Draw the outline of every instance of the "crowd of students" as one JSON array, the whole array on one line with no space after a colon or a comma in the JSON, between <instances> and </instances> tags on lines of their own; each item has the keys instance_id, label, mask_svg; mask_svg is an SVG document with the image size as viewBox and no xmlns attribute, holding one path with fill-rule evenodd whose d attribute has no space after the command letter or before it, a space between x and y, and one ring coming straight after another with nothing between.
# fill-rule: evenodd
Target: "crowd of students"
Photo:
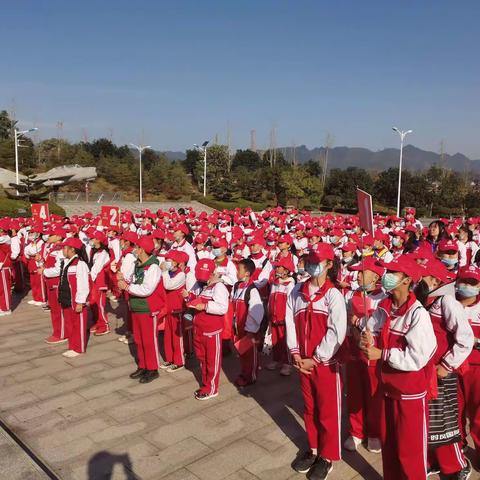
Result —
<instances>
[{"instance_id":1,"label":"crowd of students","mask_svg":"<svg viewBox=\"0 0 480 480\"><path fill-rule=\"evenodd\" d=\"M187 209L140 213L122 212L120 226L104 226L100 217L87 213L64 218L52 215L48 222L17 218L0 220L0 316L11 315L12 292L23 292L30 285L32 298L28 303L51 312L52 334L44 341L51 345L69 343L63 355L70 358L86 353L89 336L110 334L106 302L126 302L125 334L117 338L122 342L136 344L137 369L129 376L144 384L156 379L161 369L171 375L184 368L186 357L195 354L201 366L201 384L194 394L196 400L208 400L218 396L222 357L234 349L240 357L236 384L240 389L255 384L261 367L289 377L294 369L299 372L309 450L298 455L291 466L312 480L326 479L335 461L341 458L341 423L342 395L346 392L350 434L342 447L354 452L363 441L369 451L382 454L384 478L421 480L436 472L457 479L468 479L473 469L464 455L468 431L480 455L480 283L479 219L440 219L425 227L416 219L414 209L407 209L403 218L376 216L374 233L363 233L356 216L312 216L306 212L278 208L255 214L250 209L208 213ZM164 359L159 354L159 337L163 340Z\"/></svg>"}]
</instances>

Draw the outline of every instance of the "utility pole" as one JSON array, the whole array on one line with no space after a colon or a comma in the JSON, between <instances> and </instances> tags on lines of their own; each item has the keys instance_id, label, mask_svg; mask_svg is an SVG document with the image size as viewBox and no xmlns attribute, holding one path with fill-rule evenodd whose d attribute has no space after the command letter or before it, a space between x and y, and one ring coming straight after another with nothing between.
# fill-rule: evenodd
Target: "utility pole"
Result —
<instances>
[{"instance_id":1,"label":"utility pole","mask_svg":"<svg viewBox=\"0 0 480 480\"><path fill-rule=\"evenodd\" d=\"M256 130L254 129L253 128L250 132L250 150L254 152L258 151L257 150L256 143Z\"/></svg>"}]
</instances>

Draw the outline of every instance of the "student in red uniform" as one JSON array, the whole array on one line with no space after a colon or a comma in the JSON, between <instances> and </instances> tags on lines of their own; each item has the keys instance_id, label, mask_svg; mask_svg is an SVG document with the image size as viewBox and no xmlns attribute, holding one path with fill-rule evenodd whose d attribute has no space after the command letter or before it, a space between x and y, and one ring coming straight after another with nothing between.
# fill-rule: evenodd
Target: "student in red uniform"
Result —
<instances>
[{"instance_id":1,"label":"student in red uniform","mask_svg":"<svg viewBox=\"0 0 480 480\"><path fill-rule=\"evenodd\" d=\"M463 306L465 310L466 316L472 328L474 336L474 346L468 358L468 369L460 374L459 378L460 382L459 401L459 413L461 424L463 437L465 440L466 434L466 419L469 419L470 435L473 441L476 453L476 461L480 463L480 268L473 266L469 266L461 269L458 273L456 284L456 297Z\"/></svg>"},{"instance_id":2,"label":"student in red uniform","mask_svg":"<svg viewBox=\"0 0 480 480\"><path fill-rule=\"evenodd\" d=\"M11 304L12 275L11 244L11 239L9 235L9 226L7 220L3 220L0 224L0 316L11 315Z\"/></svg>"},{"instance_id":3,"label":"student in red uniform","mask_svg":"<svg viewBox=\"0 0 480 480\"><path fill-rule=\"evenodd\" d=\"M96 231L91 240L91 248L92 246L90 265L90 277L93 284L92 289L95 293L92 308L95 322L89 331L97 336L105 335L110 332L109 324L106 309L106 304L108 285L108 272L110 269L110 256L108 250L108 240L104 232Z\"/></svg>"},{"instance_id":4,"label":"student in red uniform","mask_svg":"<svg viewBox=\"0 0 480 480\"><path fill-rule=\"evenodd\" d=\"M196 355L200 363L202 374L201 387L193 393L197 400L207 400L217 396L221 369L222 355L222 332L224 325L224 315L228 312L229 302L229 294L227 289L215 272L216 264L212 259L201 259L196 263L195 272L197 281L190 292L184 291L183 294L188 307L193 309L195 313L193 320L194 346Z\"/></svg>"},{"instance_id":5,"label":"student in red uniform","mask_svg":"<svg viewBox=\"0 0 480 480\"><path fill-rule=\"evenodd\" d=\"M361 349L369 360L380 360L380 386L383 392L381 422L383 475L385 480L425 480L427 475L427 391L433 371L428 365L436 349L436 340L429 314L415 296L412 290L412 283L421 279L417 264L409 257L404 255L386 265L387 271L382 278L382 286L389 295L382 301L367 323L367 328L362 334Z\"/></svg>"},{"instance_id":6,"label":"student in red uniform","mask_svg":"<svg viewBox=\"0 0 480 480\"><path fill-rule=\"evenodd\" d=\"M347 401L349 416L350 435L344 443L345 450L355 451L364 439L367 439L367 449L375 454L381 452L379 412L381 404L381 397L378 391L378 384L377 361L369 361L362 353L358 347L360 332L360 327L373 312L386 295L381 288L380 281L385 269L376 262L373 257L368 257L363 261L349 268L358 273L357 279L359 288L353 292L347 294L347 307L349 328L347 337L349 350L349 358L346 366L347 396Z\"/></svg>"},{"instance_id":7,"label":"student in red uniform","mask_svg":"<svg viewBox=\"0 0 480 480\"><path fill-rule=\"evenodd\" d=\"M166 299L165 292L161 278L161 272L157 258L153 255L154 243L150 235L139 238L136 242L134 251L137 259L133 276L129 283L122 279L118 281L118 287L128 293L129 305L132 317L134 340L136 345L138 369L129 376L133 379L139 379L139 383L149 383L158 378L159 357L157 321L166 313Z\"/></svg>"},{"instance_id":8,"label":"student in red uniform","mask_svg":"<svg viewBox=\"0 0 480 480\"><path fill-rule=\"evenodd\" d=\"M270 326L272 341L272 361L265 367L269 370L275 370L280 367L280 374L288 377L291 373L290 354L288 350L286 342L285 321L287 300L295 285L295 281L292 276L295 270L293 259L287 256L283 256L274 264L275 272L275 277L271 285L271 289L268 304L268 318Z\"/></svg>"},{"instance_id":9,"label":"student in red uniform","mask_svg":"<svg viewBox=\"0 0 480 480\"><path fill-rule=\"evenodd\" d=\"M186 285L186 279L185 266L188 264L189 258L185 252L177 250L172 250L166 254L166 261L160 265L162 275L163 285L166 291L167 305L167 313L165 321L164 340L164 344L165 362L159 367L170 373L183 369L185 360L184 355L183 320L184 303L182 293Z\"/></svg>"},{"instance_id":10,"label":"student in red uniform","mask_svg":"<svg viewBox=\"0 0 480 480\"><path fill-rule=\"evenodd\" d=\"M52 329L51 335L44 340L48 344L59 344L68 341L67 336L66 323L62 308L59 303L58 294L58 290L60 279L61 262L64 261L62 240L65 239L65 230L58 228L54 228L49 233L49 237L47 241L49 248L43 267L39 267L39 272L42 273L46 283L48 303L50 310Z\"/></svg>"},{"instance_id":11,"label":"student in red uniform","mask_svg":"<svg viewBox=\"0 0 480 480\"><path fill-rule=\"evenodd\" d=\"M254 285L253 276L256 269L254 262L250 259L242 259L238 265L238 281L232 290L233 316L234 342L238 342L247 343L247 347L240 355L241 372L234 383L241 388L255 383L257 378L258 370L258 356L257 343L259 339L261 323L264 317L264 306L258 290Z\"/></svg>"},{"instance_id":12,"label":"student in red uniform","mask_svg":"<svg viewBox=\"0 0 480 480\"><path fill-rule=\"evenodd\" d=\"M462 451L462 441L459 423L457 393L458 389L457 372L466 360L473 347L473 333L461 304L452 295L443 295L435 293L442 284L446 284L451 282L450 274L446 268L439 260L434 259L427 262L422 268L422 280L417 284L415 291L417 298L426 308L430 315L437 342L437 348L432 360L436 376L436 386L430 396L429 409L428 448L429 474L441 474L457 480L465 480L471 474L471 468Z\"/></svg>"},{"instance_id":13,"label":"student in red uniform","mask_svg":"<svg viewBox=\"0 0 480 480\"><path fill-rule=\"evenodd\" d=\"M37 225L33 225L28 234L28 241L25 247L24 252L27 262L27 269L29 273L30 282L32 293L32 300L28 301L28 304L39 306L43 306L46 302L46 291L42 276L38 273L38 269L41 265L41 257L44 246L44 242L41 236L42 231L42 227Z\"/></svg>"},{"instance_id":14,"label":"student in red uniform","mask_svg":"<svg viewBox=\"0 0 480 480\"><path fill-rule=\"evenodd\" d=\"M14 287L14 291L18 293L25 291L25 273L24 264L22 260L24 245L23 238L19 232L20 228L20 224L17 222L12 222L10 226L11 228L11 249L12 271L12 279Z\"/></svg>"},{"instance_id":15,"label":"student in red uniform","mask_svg":"<svg viewBox=\"0 0 480 480\"><path fill-rule=\"evenodd\" d=\"M308 255L306 261L306 269L311 279L297 285L288 299L286 313L287 343L295 366L300 372L301 387L304 401L304 421L310 449L296 459L292 464L292 468L300 473L307 473L307 478L314 480L325 480L333 467L333 461L341 460L341 410L342 392L340 370L337 354L345 338L347 325L345 301L339 290L334 287L337 276L338 263L332 245L321 242Z\"/></svg>"},{"instance_id":16,"label":"student in red uniform","mask_svg":"<svg viewBox=\"0 0 480 480\"><path fill-rule=\"evenodd\" d=\"M66 328L66 335L68 338L68 350L62 354L64 357L73 358L81 354L85 353L88 341L87 318L87 309L86 305L90 290L89 287L89 272L83 245L81 241L77 238L68 238L63 243L63 255L65 259L61 262L60 277L58 292L59 305L61 305Z\"/></svg>"}]
</instances>

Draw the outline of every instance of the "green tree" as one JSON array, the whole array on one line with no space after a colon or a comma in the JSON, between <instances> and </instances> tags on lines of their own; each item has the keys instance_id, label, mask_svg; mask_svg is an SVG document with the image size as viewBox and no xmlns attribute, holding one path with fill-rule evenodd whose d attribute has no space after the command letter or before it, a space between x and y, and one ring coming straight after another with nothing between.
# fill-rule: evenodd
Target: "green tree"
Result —
<instances>
[{"instance_id":1,"label":"green tree","mask_svg":"<svg viewBox=\"0 0 480 480\"><path fill-rule=\"evenodd\" d=\"M310 159L303 165L302 166L308 173L310 175L314 177L321 177L321 176L323 172L322 168L319 162L312 159Z\"/></svg>"},{"instance_id":2,"label":"green tree","mask_svg":"<svg viewBox=\"0 0 480 480\"><path fill-rule=\"evenodd\" d=\"M397 198L398 175L399 171L398 168L390 168L381 172L380 173L374 184L374 188L376 199L381 203L387 206L392 207L396 206Z\"/></svg>"},{"instance_id":3,"label":"green tree","mask_svg":"<svg viewBox=\"0 0 480 480\"><path fill-rule=\"evenodd\" d=\"M192 178L195 183L199 184L200 179L196 175L197 172L196 167L197 163L203 161L203 156L202 152L198 149L187 149L186 152L186 158L183 162L184 168L188 174L192 175Z\"/></svg>"},{"instance_id":4,"label":"green tree","mask_svg":"<svg viewBox=\"0 0 480 480\"><path fill-rule=\"evenodd\" d=\"M207 191L212 193L218 198L224 197L230 191L233 186L234 181L229 171L228 147L224 145L213 145L207 149ZM195 178L199 179L201 185L203 185L203 173L204 165L203 158L200 158L195 165Z\"/></svg>"},{"instance_id":5,"label":"green tree","mask_svg":"<svg viewBox=\"0 0 480 480\"><path fill-rule=\"evenodd\" d=\"M342 198L342 203L344 207L351 208L356 205L356 188L358 187L368 192L371 192L373 188L373 181L369 173L363 169L355 167L350 167L345 170L336 169L332 169L326 183L325 190L325 196L337 196Z\"/></svg>"},{"instance_id":6,"label":"green tree","mask_svg":"<svg viewBox=\"0 0 480 480\"><path fill-rule=\"evenodd\" d=\"M232 161L232 170L236 170L242 167L250 171L257 170L267 165L265 161L261 159L260 155L258 153L248 149L246 150L237 150L237 151Z\"/></svg>"},{"instance_id":7,"label":"green tree","mask_svg":"<svg viewBox=\"0 0 480 480\"><path fill-rule=\"evenodd\" d=\"M13 131L18 121L11 120L9 114L5 109L0 112L0 140L9 140L13 138Z\"/></svg>"}]
</instances>

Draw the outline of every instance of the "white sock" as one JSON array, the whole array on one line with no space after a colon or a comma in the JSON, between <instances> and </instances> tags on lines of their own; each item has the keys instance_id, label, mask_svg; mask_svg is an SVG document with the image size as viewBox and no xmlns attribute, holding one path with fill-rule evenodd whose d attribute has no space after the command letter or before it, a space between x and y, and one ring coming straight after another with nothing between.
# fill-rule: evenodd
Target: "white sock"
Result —
<instances>
[{"instance_id":1,"label":"white sock","mask_svg":"<svg viewBox=\"0 0 480 480\"><path fill-rule=\"evenodd\" d=\"M311 448L313 449L311 449L313 454L316 455L317 455L317 449Z\"/></svg>"}]
</instances>

